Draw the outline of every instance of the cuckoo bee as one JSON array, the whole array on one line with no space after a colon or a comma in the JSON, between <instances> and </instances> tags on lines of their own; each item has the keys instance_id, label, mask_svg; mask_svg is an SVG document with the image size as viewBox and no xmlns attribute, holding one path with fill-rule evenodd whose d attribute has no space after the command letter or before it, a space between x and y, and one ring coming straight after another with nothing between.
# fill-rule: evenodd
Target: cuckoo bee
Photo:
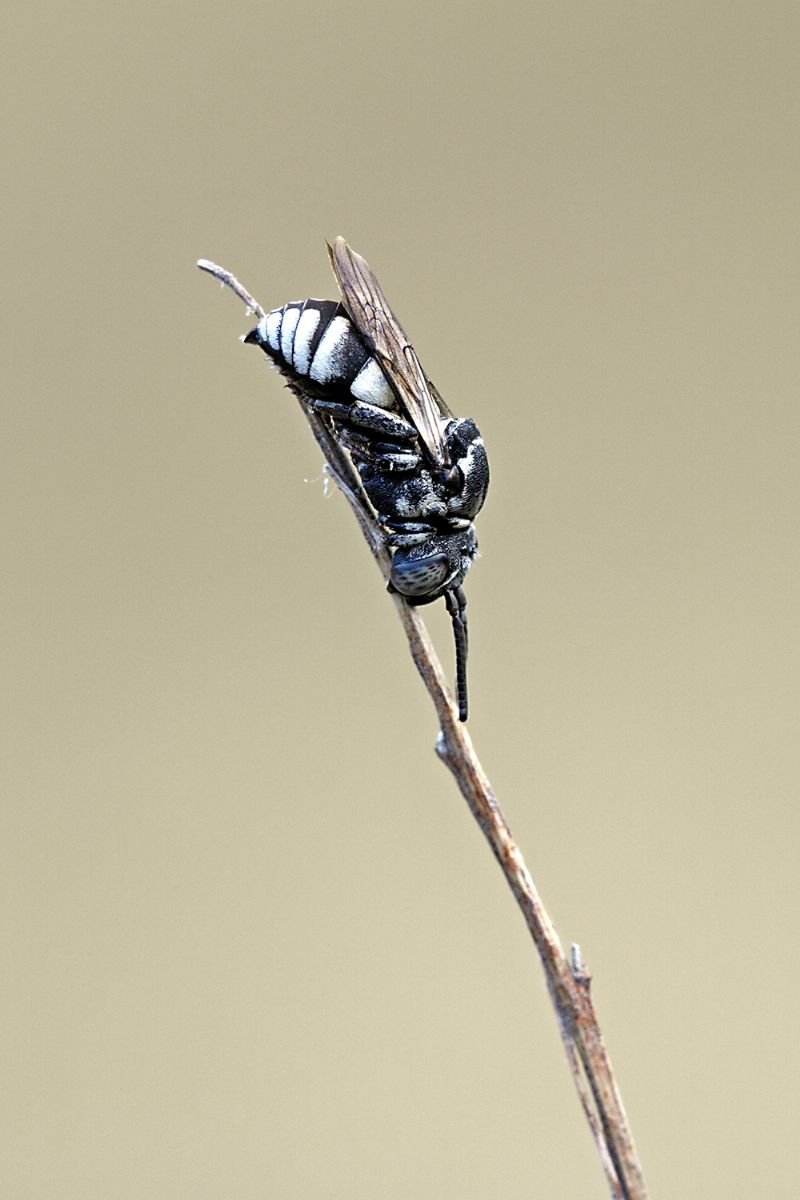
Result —
<instances>
[{"instance_id":1,"label":"cuckoo bee","mask_svg":"<svg viewBox=\"0 0 800 1200\"><path fill-rule=\"evenodd\" d=\"M323 420L338 443L348 451L378 521L391 556L390 590L400 593L412 606L430 603L444 596L455 635L457 696L460 720L467 720L467 639L466 600L461 584L478 551L473 521L484 503L489 481L488 461L479 431L471 419L454 417L422 369L419 360L367 262L340 237L327 249L342 299L292 301L265 314L243 341L259 346L287 380L288 386Z\"/></svg>"}]
</instances>

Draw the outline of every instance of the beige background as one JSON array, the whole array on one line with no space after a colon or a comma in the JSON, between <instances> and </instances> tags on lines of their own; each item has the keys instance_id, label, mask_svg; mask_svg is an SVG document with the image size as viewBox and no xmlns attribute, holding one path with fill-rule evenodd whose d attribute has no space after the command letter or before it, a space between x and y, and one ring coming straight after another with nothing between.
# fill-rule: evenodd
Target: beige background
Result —
<instances>
[{"instance_id":1,"label":"beige background","mask_svg":"<svg viewBox=\"0 0 800 1200\"><path fill-rule=\"evenodd\" d=\"M238 337L249 325L238 303L193 268L201 254L229 264L267 305L334 292L323 241L341 232L373 263L431 374L454 409L479 421L491 454L493 484L480 528L483 557L470 576L472 733L564 941L580 940L654 1198L795 1197L799 1067L795 1022L798 988L798 340L798 5L791 3L284 4L228 4L15 6L6 76L11 168L4 198L4 619L2 1195L17 1200L365 1200L605 1197L606 1189L572 1092L538 966L500 874L432 750L436 729L379 578L341 498L324 499L319 457L292 399ZM447 619L437 609L430 624L452 671Z\"/></svg>"}]
</instances>

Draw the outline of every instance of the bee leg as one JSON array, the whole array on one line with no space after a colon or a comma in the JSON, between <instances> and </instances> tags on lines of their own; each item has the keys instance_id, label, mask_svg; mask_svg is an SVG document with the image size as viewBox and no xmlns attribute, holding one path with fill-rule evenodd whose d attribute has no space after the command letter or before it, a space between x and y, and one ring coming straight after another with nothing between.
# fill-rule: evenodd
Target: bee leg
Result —
<instances>
[{"instance_id":1,"label":"bee leg","mask_svg":"<svg viewBox=\"0 0 800 1200\"><path fill-rule=\"evenodd\" d=\"M410 423L395 413L363 401L356 400L351 403L344 403L322 399L312 399L308 402L314 410L323 415L330 417L339 425L343 425L403 441L413 442L417 436L416 430Z\"/></svg>"},{"instance_id":2,"label":"bee leg","mask_svg":"<svg viewBox=\"0 0 800 1200\"><path fill-rule=\"evenodd\" d=\"M456 659L456 690L460 722L466 722L468 714L467 672L468 633L466 615L466 597L461 587L457 587L444 594L447 609L451 617L455 641Z\"/></svg>"},{"instance_id":3,"label":"bee leg","mask_svg":"<svg viewBox=\"0 0 800 1200\"><path fill-rule=\"evenodd\" d=\"M391 545L395 547L406 547L421 544L430 540L435 531L429 524L423 522L401 521L393 519L389 514L378 512L378 518L380 523L386 531Z\"/></svg>"},{"instance_id":4,"label":"bee leg","mask_svg":"<svg viewBox=\"0 0 800 1200\"><path fill-rule=\"evenodd\" d=\"M392 446L373 441L355 431L343 427L337 422L335 431L337 440L358 462L369 465L380 470L395 470L407 472L416 470L421 460L419 454L411 449L405 450L398 446Z\"/></svg>"}]
</instances>

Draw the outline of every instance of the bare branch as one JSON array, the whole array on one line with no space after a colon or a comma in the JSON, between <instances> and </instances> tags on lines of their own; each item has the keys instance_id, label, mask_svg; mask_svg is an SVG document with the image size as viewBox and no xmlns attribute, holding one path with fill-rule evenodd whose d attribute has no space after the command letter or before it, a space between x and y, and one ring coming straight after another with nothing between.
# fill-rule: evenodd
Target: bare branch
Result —
<instances>
[{"instance_id":1,"label":"bare branch","mask_svg":"<svg viewBox=\"0 0 800 1200\"><path fill-rule=\"evenodd\" d=\"M591 997L591 978L583 963L579 947L573 946L570 960L566 956L490 784L477 757L465 725L458 718L458 711L418 609L410 607L399 593L391 593L409 643L410 653L435 707L440 726L435 750L450 771L490 846L515 897L539 954L579 1100L597 1148L613 1200L647 1200L647 1191L628 1122ZM333 476L351 506L369 546L388 582L391 562L382 533L349 458L323 422L297 396ZM231 273L203 259L197 264L231 288L260 319L266 313Z\"/></svg>"},{"instance_id":2,"label":"bare branch","mask_svg":"<svg viewBox=\"0 0 800 1200\"><path fill-rule=\"evenodd\" d=\"M229 287L243 301L247 308L261 319L266 315L266 311L241 284L233 274L209 260L201 259L197 261L197 266L215 277L224 285Z\"/></svg>"}]
</instances>

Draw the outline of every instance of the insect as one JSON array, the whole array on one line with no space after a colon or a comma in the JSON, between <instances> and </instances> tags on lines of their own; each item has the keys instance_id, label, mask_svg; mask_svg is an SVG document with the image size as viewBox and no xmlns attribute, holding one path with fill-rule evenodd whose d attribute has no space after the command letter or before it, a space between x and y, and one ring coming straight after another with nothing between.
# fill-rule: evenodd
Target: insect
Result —
<instances>
[{"instance_id":1,"label":"insect","mask_svg":"<svg viewBox=\"0 0 800 1200\"><path fill-rule=\"evenodd\" d=\"M468 718L466 598L461 585L478 551L473 521L484 503L489 481L488 461L480 433L472 419L454 417L422 369L414 349L392 311L370 266L340 237L327 250L342 296L341 302L313 299L290 302L265 314L243 341L259 346L287 380L288 386L323 420L340 445L347 449L376 515L392 559L389 589L401 594L410 605L423 605L444 597L454 630L459 719Z\"/></svg>"}]
</instances>

